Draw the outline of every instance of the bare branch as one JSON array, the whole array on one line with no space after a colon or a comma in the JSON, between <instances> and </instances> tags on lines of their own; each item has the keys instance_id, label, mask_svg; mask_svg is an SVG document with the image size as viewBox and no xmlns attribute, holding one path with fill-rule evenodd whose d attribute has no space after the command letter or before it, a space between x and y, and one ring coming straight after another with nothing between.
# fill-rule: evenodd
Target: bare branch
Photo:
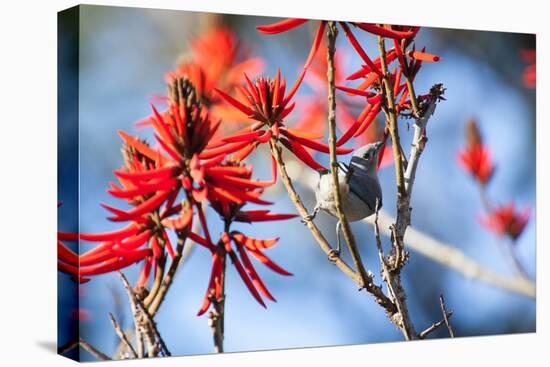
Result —
<instances>
[{"instance_id":1,"label":"bare branch","mask_svg":"<svg viewBox=\"0 0 550 367\"><path fill-rule=\"evenodd\" d=\"M445 318L433 324L432 325L423 331L419 333L419 339L424 339L430 334L436 330L440 327L445 324ZM449 311L446 315L447 320L453 315L453 311Z\"/></svg>"},{"instance_id":2,"label":"bare branch","mask_svg":"<svg viewBox=\"0 0 550 367\"><path fill-rule=\"evenodd\" d=\"M328 47L327 48L327 69L328 91L328 110L329 136L330 164L335 205L338 217L341 224L344 237L349 249L355 266L361 278L363 285L368 283L368 277L365 269L352 232L348 221L343 211L338 172L339 168L336 151L336 109L335 86L335 73L334 56L336 49L336 40L338 32L335 22L329 20L327 28Z\"/></svg>"},{"instance_id":3,"label":"bare branch","mask_svg":"<svg viewBox=\"0 0 550 367\"><path fill-rule=\"evenodd\" d=\"M138 355L134 348L123 331L121 327L114 317L112 313L109 312L109 317L114 329L120 340L130 352L131 353L133 358L138 358Z\"/></svg>"},{"instance_id":4,"label":"bare branch","mask_svg":"<svg viewBox=\"0 0 550 367\"><path fill-rule=\"evenodd\" d=\"M79 345L93 356L99 360L103 361L107 361L112 360L110 357L103 353L93 346L84 340L84 339L80 338L79 341Z\"/></svg>"},{"instance_id":5,"label":"bare branch","mask_svg":"<svg viewBox=\"0 0 550 367\"><path fill-rule=\"evenodd\" d=\"M409 225L404 238L407 248L413 250L431 260L455 271L467 278L476 280L519 294L532 298L536 297L536 290L535 283L527 279L520 277L509 277L503 276L483 266L473 259L467 256L455 246L437 240ZM391 216L386 212L381 209L379 217L380 227L383 234L387 236L391 236L390 225L395 222L395 218ZM363 220L374 226L374 219L372 216Z\"/></svg>"},{"instance_id":6,"label":"bare branch","mask_svg":"<svg viewBox=\"0 0 550 367\"><path fill-rule=\"evenodd\" d=\"M166 346L157 328L155 322L149 314L143 304L137 297L127 279L123 273L119 272L121 279L128 294L136 327L136 334L138 341L138 351L137 351L139 358L143 358L143 346L139 342L139 337L144 337L149 344L149 356L156 355L157 350L160 350L166 357L171 355Z\"/></svg>"},{"instance_id":7,"label":"bare branch","mask_svg":"<svg viewBox=\"0 0 550 367\"><path fill-rule=\"evenodd\" d=\"M441 311L442 312L445 324L447 327L449 334L451 338L454 338L454 332L452 327L449 322L449 318L450 316L446 309L444 298L442 293L439 298ZM452 311L449 313L452 314Z\"/></svg>"}]
</instances>

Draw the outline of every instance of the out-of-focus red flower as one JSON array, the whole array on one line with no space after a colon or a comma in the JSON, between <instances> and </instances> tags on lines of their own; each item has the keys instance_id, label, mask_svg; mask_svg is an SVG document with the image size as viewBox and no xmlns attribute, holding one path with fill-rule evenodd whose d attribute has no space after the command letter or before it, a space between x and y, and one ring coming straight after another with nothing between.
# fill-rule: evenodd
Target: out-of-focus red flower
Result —
<instances>
[{"instance_id":1,"label":"out-of-focus red flower","mask_svg":"<svg viewBox=\"0 0 550 367\"><path fill-rule=\"evenodd\" d=\"M169 85L174 78L186 77L193 83L202 103L208 108L215 119L222 119L226 122L237 121L238 117L232 110L225 107L213 89L217 88L229 90L242 84L241 76L245 72L254 77L262 72L264 65L263 59L256 57L250 57L247 49L240 44L236 34L228 28L222 27L206 32L193 40L190 45L192 57L179 65L176 69L166 74L166 79Z\"/></svg>"},{"instance_id":2,"label":"out-of-focus red flower","mask_svg":"<svg viewBox=\"0 0 550 367\"><path fill-rule=\"evenodd\" d=\"M302 97L299 104L302 116L295 125L296 129L311 132L321 137L325 129L328 109L327 100L327 69L326 44L322 43L320 47L320 52L316 53L307 75L304 80L311 88L314 93L314 97ZM352 110L356 109L356 105L346 96L337 96L337 121L342 131L346 131L355 123L355 119L352 114ZM372 142L381 140L383 135L380 131L379 123L371 124L374 119L375 115L371 114L371 120L355 133L355 137L354 149L358 148ZM345 80L344 65L344 61L341 52L335 54L334 59L335 73L335 81L337 88L345 91L347 88L339 85ZM392 159L393 155L390 147L386 146L380 157L380 162L379 169L392 163ZM370 97L376 96L375 93L368 92Z\"/></svg>"},{"instance_id":3,"label":"out-of-focus red flower","mask_svg":"<svg viewBox=\"0 0 550 367\"><path fill-rule=\"evenodd\" d=\"M536 88L536 49L520 49L520 55L522 59L527 65L523 73L523 83L525 87L530 88Z\"/></svg>"},{"instance_id":4,"label":"out-of-focus red flower","mask_svg":"<svg viewBox=\"0 0 550 367\"><path fill-rule=\"evenodd\" d=\"M480 223L489 230L500 236L509 235L514 241L520 236L528 222L530 217L531 209L527 208L523 209L521 212L516 210L514 203L509 203L509 204L496 207L491 209L491 211L487 216L480 218Z\"/></svg>"},{"instance_id":5,"label":"out-of-focus red flower","mask_svg":"<svg viewBox=\"0 0 550 367\"><path fill-rule=\"evenodd\" d=\"M237 152L236 157L238 161L242 160L256 148L259 144L268 142L273 137L279 141L299 159L312 168L317 170L325 168L315 161L311 155L304 147L325 153L329 153L329 147L313 138L311 133L287 127L283 122L286 117L295 107L295 103L291 101L305 75L305 69L289 92L285 95L286 79L281 79L280 70L275 79L267 78L259 78L252 82L246 75L247 87L236 88L241 96L240 100L233 97L220 90L216 90L227 102L240 111L248 118L257 121L251 127L226 138L219 142L209 145L209 149L202 154L201 158L212 158L220 154L225 154ZM336 154L348 154L352 149L338 148Z\"/></svg>"},{"instance_id":6,"label":"out-of-focus red flower","mask_svg":"<svg viewBox=\"0 0 550 367\"><path fill-rule=\"evenodd\" d=\"M472 119L466 124L466 135L467 145L465 149L459 151L458 158L460 165L477 180L480 184L485 185L488 183L494 173L495 168L491 158L490 149L484 145L479 128L476 121Z\"/></svg>"}]
</instances>

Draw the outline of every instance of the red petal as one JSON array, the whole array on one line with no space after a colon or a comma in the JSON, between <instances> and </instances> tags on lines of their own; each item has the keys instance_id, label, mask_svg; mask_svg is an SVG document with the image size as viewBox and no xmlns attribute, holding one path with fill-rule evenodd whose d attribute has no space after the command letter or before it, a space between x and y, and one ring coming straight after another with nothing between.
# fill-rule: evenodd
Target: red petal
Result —
<instances>
[{"instance_id":1,"label":"red petal","mask_svg":"<svg viewBox=\"0 0 550 367\"><path fill-rule=\"evenodd\" d=\"M266 34L276 34L284 32L299 26L304 23L308 21L308 19L289 18L279 22L268 25L258 26L256 27L259 32Z\"/></svg>"},{"instance_id":2,"label":"red petal","mask_svg":"<svg viewBox=\"0 0 550 367\"><path fill-rule=\"evenodd\" d=\"M330 149L328 145L312 140L294 135L286 129L281 129L282 134L290 138L289 140L293 140L307 147L323 153L330 153ZM351 148L336 148L336 154L348 154L354 150Z\"/></svg>"},{"instance_id":3,"label":"red petal","mask_svg":"<svg viewBox=\"0 0 550 367\"><path fill-rule=\"evenodd\" d=\"M299 144L293 141L283 137L280 140L283 145L288 149L299 159L304 163L310 167L315 170L326 170L326 168L320 164L316 162L312 156L310 155L308 151Z\"/></svg>"},{"instance_id":4,"label":"red petal","mask_svg":"<svg viewBox=\"0 0 550 367\"><path fill-rule=\"evenodd\" d=\"M378 26L374 24L364 23L352 23L362 29L370 33L381 36L400 40L400 39L413 37L418 32L419 28L415 30L405 32L392 30Z\"/></svg>"},{"instance_id":5,"label":"red petal","mask_svg":"<svg viewBox=\"0 0 550 367\"><path fill-rule=\"evenodd\" d=\"M227 102L242 112L248 117L254 115L254 111L247 106L242 103L224 92L216 88L215 87L215 91Z\"/></svg>"},{"instance_id":6,"label":"red petal","mask_svg":"<svg viewBox=\"0 0 550 367\"><path fill-rule=\"evenodd\" d=\"M257 250L253 250L249 249L250 253L257 259L272 270L282 275L288 276L292 276L293 274L287 271L270 259L264 254L261 251Z\"/></svg>"},{"instance_id":7,"label":"red petal","mask_svg":"<svg viewBox=\"0 0 550 367\"><path fill-rule=\"evenodd\" d=\"M369 113L365 119L361 124L357 131L354 135L354 137L356 137L363 133L370 125L374 120L378 114L381 108L381 104L379 103L375 105L374 106L374 107Z\"/></svg>"},{"instance_id":8,"label":"red petal","mask_svg":"<svg viewBox=\"0 0 550 367\"><path fill-rule=\"evenodd\" d=\"M437 56L438 55L429 54L424 52L414 51L410 50L408 53L409 56L417 60L425 61L430 62L436 62L441 60L441 57Z\"/></svg>"},{"instance_id":9,"label":"red petal","mask_svg":"<svg viewBox=\"0 0 550 367\"><path fill-rule=\"evenodd\" d=\"M249 141L244 141L246 142L228 144L224 146L218 148L212 149L208 149L199 154L200 159L207 159L219 156L224 155L230 154L238 151L249 145Z\"/></svg>"},{"instance_id":10,"label":"red petal","mask_svg":"<svg viewBox=\"0 0 550 367\"><path fill-rule=\"evenodd\" d=\"M372 105L367 105L361 112L355 121L349 128L338 140L336 144L338 146L340 146L346 143L357 131L360 128L361 124L368 115L372 107Z\"/></svg>"},{"instance_id":11,"label":"red petal","mask_svg":"<svg viewBox=\"0 0 550 367\"><path fill-rule=\"evenodd\" d=\"M126 144L134 148L139 152L154 161L157 160L158 152L149 147L148 145L142 142L138 139L131 136L121 130L116 131Z\"/></svg>"},{"instance_id":12,"label":"red petal","mask_svg":"<svg viewBox=\"0 0 550 367\"><path fill-rule=\"evenodd\" d=\"M119 230L109 232L95 233L80 233L80 239L87 241L92 241L96 242L105 241L116 241L131 236L135 234L139 231L139 227L135 224L131 224Z\"/></svg>"},{"instance_id":13,"label":"red petal","mask_svg":"<svg viewBox=\"0 0 550 367\"><path fill-rule=\"evenodd\" d=\"M256 271L248 256L242 246L237 246L244 268L248 274L254 286L265 296L272 301L276 303L276 300L267 288Z\"/></svg>"},{"instance_id":14,"label":"red petal","mask_svg":"<svg viewBox=\"0 0 550 367\"><path fill-rule=\"evenodd\" d=\"M317 51L318 51L320 45L324 34L324 31L326 27L326 21L320 21L320 23L316 33L316 35L306 62L304 66L304 68L308 68L313 60Z\"/></svg>"},{"instance_id":15,"label":"red petal","mask_svg":"<svg viewBox=\"0 0 550 367\"><path fill-rule=\"evenodd\" d=\"M251 210L247 211L239 211L236 216L236 220L242 222L261 222L266 221L285 220L294 218L299 216L294 214L283 214L269 213L269 210Z\"/></svg>"},{"instance_id":16,"label":"red petal","mask_svg":"<svg viewBox=\"0 0 550 367\"><path fill-rule=\"evenodd\" d=\"M343 86L335 86L335 88L343 91L349 93L347 94L363 96L369 98L370 98L376 95L375 93L362 90Z\"/></svg>"},{"instance_id":17,"label":"red petal","mask_svg":"<svg viewBox=\"0 0 550 367\"><path fill-rule=\"evenodd\" d=\"M71 265L78 266L79 262L78 255L62 243L63 242L58 241L57 245L58 253L58 259L59 259L66 263Z\"/></svg>"},{"instance_id":18,"label":"red petal","mask_svg":"<svg viewBox=\"0 0 550 367\"><path fill-rule=\"evenodd\" d=\"M368 56L359 43L345 22L340 22L341 25L348 39L354 48L365 62L371 69L373 71L380 76L382 76L382 72L380 70L373 62Z\"/></svg>"},{"instance_id":19,"label":"red petal","mask_svg":"<svg viewBox=\"0 0 550 367\"><path fill-rule=\"evenodd\" d=\"M135 171L126 172L118 170L114 171L115 175L123 179L129 180L133 182L145 181L157 178L164 178L172 176L176 173L176 167L172 166L165 167L144 171L139 172Z\"/></svg>"},{"instance_id":20,"label":"red petal","mask_svg":"<svg viewBox=\"0 0 550 367\"><path fill-rule=\"evenodd\" d=\"M139 217L142 215L159 209L161 205L167 198L170 192L168 191L160 191L156 193L156 194L139 205L128 211L119 211L115 216L108 219L115 221L125 221L134 219ZM109 210L113 208L101 204Z\"/></svg>"},{"instance_id":21,"label":"red petal","mask_svg":"<svg viewBox=\"0 0 550 367\"><path fill-rule=\"evenodd\" d=\"M231 258L234 265L238 273L245 284L249 291L256 300L259 303L265 308L266 306L260 295L251 280L248 276L246 271L242 265L239 259L233 251L227 252Z\"/></svg>"}]
</instances>

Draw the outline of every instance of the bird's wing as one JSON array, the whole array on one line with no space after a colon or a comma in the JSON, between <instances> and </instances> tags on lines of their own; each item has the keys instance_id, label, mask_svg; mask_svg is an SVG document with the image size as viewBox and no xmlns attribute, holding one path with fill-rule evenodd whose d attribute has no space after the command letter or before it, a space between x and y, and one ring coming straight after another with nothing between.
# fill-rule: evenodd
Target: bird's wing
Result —
<instances>
[{"instance_id":1,"label":"bird's wing","mask_svg":"<svg viewBox=\"0 0 550 367\"><path fill-rule=\"evenodd\" d=\"M359 198L374 212L376 204L376 199L379 198L380 200L380 205L382 205L381 200L382 197L379 183L377 179L365 174L359 174L355 173L351 178L349 182L349 187L351 192L352 192Z\"/></svg>"}]
</instances>

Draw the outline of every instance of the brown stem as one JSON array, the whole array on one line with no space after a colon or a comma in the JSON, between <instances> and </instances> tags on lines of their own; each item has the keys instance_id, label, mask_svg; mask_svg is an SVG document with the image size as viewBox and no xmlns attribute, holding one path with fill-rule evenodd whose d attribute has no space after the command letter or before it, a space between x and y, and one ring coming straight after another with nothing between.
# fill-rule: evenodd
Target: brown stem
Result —
<instances>
[{"instance_id":1,"label":"brown stem","mask_svg":"<svg viewBox=\"0 0 550 367\"><path fill-rule=\"evenodd\" d=\"M335 22L329 21L327 29L327 36L328 40L327 55L328 103L329 138L328 140L330 152L330 160L331 172L333 183L333 191L338 219L342 226L344 237L350 251L355 267L359 273L363 284L368 284L368 276L364 266L348 221L342 207L342 199L340 189L338 173L339 168L337 159L336 148L336 109L335 86L335 73L334 56L336 48L335 45L338 32Z\"/></svg>"},{"instance_id":2,"label":"brown stem","mask_svg":"<svg viewBox=\"0 0 550 367\"><path fill-rule=\"evenodd\" d=\"M163 279L164 275L164 269L166 262L166 257L164 253L163 253L160 258L156 259L156 275L153 284L149 293L143 300L143 303L146 308L149 308L157 296L162 284ZM164 237L158 236L158 241L164 241Z\"/></svg>"},{"instance_id":3,"label":"brown stem","mask_svg":"<svg viewBox=\"0 0 550 367\"><path fill-rule=\"evenodd\" d=\"M449 318L452 313L453 312L447 312L444 299L443 294L441 294L439 299L440 301L440 308L443 315L444 322L447 327L449 334L451 338L454 338L454 332L452 327L449 321Z\"/></svg>"},{"instance_id":4,"label":"brown stem","mask_svg":"<svg viewBox=\"0 0 550 367\"><path fill-rule=\"evenodd\" d=\"M179 268L182 258L183 251L185 244L186 239L186 235L182 234L178 234L177 244L175 253L169 268L155 296L148 307L149 314L153 317L158 311L161 305L164 300L167 293L171 286L177 270Z\"/></svg>"},{"instance_id":5,"label":"brown stem","mask_svg":"<svg viewBox=\"0 0 550 367\"><path fill-rule=\"evenodd\" d=\"M406 195L402 161L399 157L401 156L401 147L397 122L397 119L394 95L387 64L385 46L383 37L379 36L378 39L379 52L380 52L381 67L383 75L383 84L384 94L386 98L388 120L389 124L390 135L392 139L392 144L393 154L395 158L395 165L397 188L399 197L405 197Z\"/></svg>"},{"instance_id":6,"label":"brown stem","mask_svg":"<svg viewBox=\"0 0 550 367\"><path fill-rule=\"evenodd\" d=\"M222 293L220 298L216 299L212 302L214 309L210 314L212 332L213 332L214 345L215 347L214 349L216 353L224 353L224 333L225 311L225 277L227 256L224 252L224 257L222 271L222 277L221 281L222 287ZM214 297L216 295L211 295Z\"/></svg>"},{"instance_id":7,"label":"brown stem","mask_svg":"<svg viewBox=\"0 0 550 367\"><path fill-rule=\"evenodd\" d=\"M390 133L392 140L392 147L394 156L397 188L397 198L396 202L397 210L397 219L395 224L392 228L392 241L395 259L394 263L389 267L382 252L380 255L384 277L390 292L390 298L397 307L398 313L392 320L399 328L407 340L413 340L418 338L408 311L405 291L401 284L401 269L404 265L406 260L406 253L404 247L403 238L407 227L410 223L410 195L406 187L405 174L403 167L403 160L400 158L402 149L400 141L394 95L387 63L384 38L379 36L378 41L382 73L383 73L383 89L387 105L385 110L389 126ZM406 167L414 175L416 168L416 162L412 154Z\"/></svg>"}]
</instances>

